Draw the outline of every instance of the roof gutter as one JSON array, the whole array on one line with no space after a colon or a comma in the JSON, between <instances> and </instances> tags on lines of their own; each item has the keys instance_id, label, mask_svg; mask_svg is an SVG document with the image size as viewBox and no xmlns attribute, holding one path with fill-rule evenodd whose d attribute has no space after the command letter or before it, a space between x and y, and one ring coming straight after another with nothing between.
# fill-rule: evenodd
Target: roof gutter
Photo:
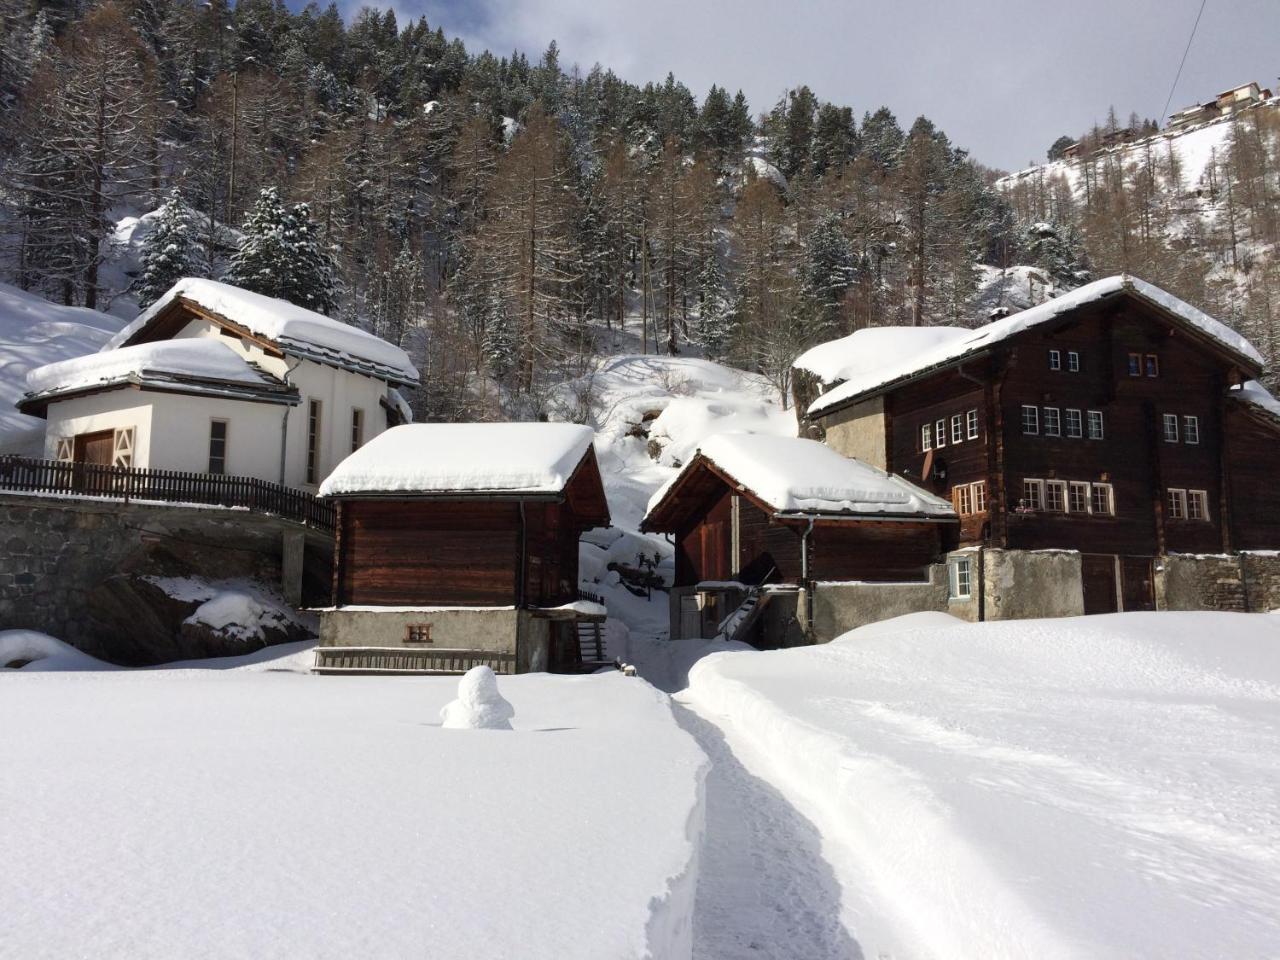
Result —
<instances>
[{"instance_id":1,"label":"roof gutter","mask_svg":"<svg viewBox=\"0 0 1280 960\"><path fill-rule=\"evenodd\" d=\"M923 515L875 514L854 514L788 511L775 513L774 518L781 520L806 520L810 522L825 520L831 520L889 522L929 523L959 523L959 517Z\"/></svg>"}]
</instances>

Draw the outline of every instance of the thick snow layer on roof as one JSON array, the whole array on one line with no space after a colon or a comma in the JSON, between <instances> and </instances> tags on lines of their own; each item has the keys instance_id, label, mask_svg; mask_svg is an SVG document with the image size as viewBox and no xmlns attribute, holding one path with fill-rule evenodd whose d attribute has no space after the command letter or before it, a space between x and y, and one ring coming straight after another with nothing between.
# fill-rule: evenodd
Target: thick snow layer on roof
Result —
<instances>
[{"instance_id":1,"label":"thick snow layer on roof","mask_svg":"<svg viewBox=\"0 0 1280 960\"><path fill-rule=\"evenodd\" d=\"M511 731L441 729L439 711L457 693L457 677L363 677L332 683L297 671L296 658L271 647L272 659L192 662L184 669L41 673L0 669L0 811L0 904L4 904L3 956L24 958L303 957L325 960L359 956L547 960L688 956L703 818L706 757L675 720L665 695L621 673L577 678L538 674L498 677L498 689L514 708Z\"/></svg>"},{"instance_id":2,"label":"thick snow layer on roof","mask_svg":"<svg viewBox=\"0 0 1280 960\"><path fill-rule=\"evenodd\" d=\"M347 361L369 366L412 384L418 381L418 372L401 348L362 330L283 300L268 297L217 281L195 278L183 278L113 338L104 350L125 343L177 298L189 299L207 310L249 329L253 333L276 343L287 353L309 355L314 354L336 362Z\"/></svg>"},{"instance_id":3,"label":"thick snow layer on roof","mask_svg":"<svg viewBox=\"0 0 1280 960\"><path fill-rule=\"evenodd\" d=\"M1011 958L1254 957L1274 955L1280 929L1280 618L1253 614L1161 612L969 624L938 613L920 613L855 630L829 644L776 651L716 654L697 663L683 698L762 756L758 770L785 798L815 813L812 827L859 869L862 886L878 901L869 915L890 918L918 948L894 956ZM881 949L858 936L868 956L882 956Z\"/></svg>"},{"instance_id":4,"label":"thick snow layer on roof","mask_svg":"<svg viewBox=\"0 0 1280 960\"><path fill-rule=\"evenodd\" d=\"M279 383L256 369L225 344L210 338L186 338L135 345L60 361L30 370L25 379L31 394L52 394L134 379L145 381L152 374L232 382L238 384L262 385Z\"/></svg>"},{"instance_id":5,"label":"thick snow layer on roof","mask_svg":"<svg viewBox=\"0 0 1280 960\"><path fill-rule=\"evenodd\" d=\"M1246 338L1203 312L1155 286L1133 276L1117 275L1090 283L1036 306L969 331L967 335L950 340L931 350L907 356L849 380L819 397L809 406L810 415L819 414L862 394L926 370L985 350L997 343L1038 325L1052 321L1068 311L1128 289L1143 299L1167 311L1227 349L1259 365L1264 362L1261 355Z\"/></svg>"},{"instance_id":6,"label":"thick snow layer on roof","mask_svg":"<svg viewBox=\"0 0 1280 960\"><path fill-rule=\"evenodd\" d=\"M964 328L947 326L925 327L887 326L862 329L842 338L816 345L799 356L792 366L813 374L825 383L830 384L870 374L890 363L933 349L968 335L971 331Z\"/></svg>"},{"instance_id":7,"label":"thick snow layer on roof","mask_svg":"<svg viewBox=\"0 0 1280 960\"><path fill-rule=\"evenodd\" d=\"M706 439L697 451L779 512L921 515L944 517L955 516L951 504L901 479L861 462L843 456L818 441L758 434L719 434ZM658 506L675 479L652 497L648 509Z\"/></svg>"},{"instance_id":8,"label":"thick snow layer on roof","mask_svg":"<svg viewBox=\"0 0 1280 960\"><path fill-rule=\"evenodd\" d=\"M594 434L588 426L560 423L422 423L401 425L388 430L342 461L320 487L321 496L381 492L429 493L466 492L560 493L591 445Z\"/></svg>"},{"instance_id":9,"label":"thick snow layer on roof","mask_svg":"<svg viewBox=\"0 0 1280 960\"><path fill-rule=\"evenodd\" d=\"M1231 387L1229 396L1262 409L1275 418L1280 419L1280 401L1257 381L1249 381L1243 384Z\"/></svg>"}]
</instances>

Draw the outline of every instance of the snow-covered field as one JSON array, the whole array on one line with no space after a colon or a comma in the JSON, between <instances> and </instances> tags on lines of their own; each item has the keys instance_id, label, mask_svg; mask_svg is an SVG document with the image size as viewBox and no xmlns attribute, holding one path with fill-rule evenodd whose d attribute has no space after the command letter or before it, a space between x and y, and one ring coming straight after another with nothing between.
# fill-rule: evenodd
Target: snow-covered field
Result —
<instances>
[{"instance_id":1,"label":"snow-covered field","mask_svg":"<svg viewBox=\"0 0 1280 960\"><path fill-rule=\"evenodd\" d=\"M762 774L817 823L833 863L847 863L845 909L871 902L889 923L896 956L990 958L1273 957L1280 946L1280 618L1239 613L1117 614L1066 620L963 624L942 614L918 614L851 632L830 645L767 653L719 654L695 665L684 700L765 757Z\"/></svg>"},{"instance_id":2,"label":"snow-covered field","mask_svg":"<svg viewBox=\"0 0 1280 960\"><path fill-rule=\"evenodd\" d=\"M706 758L674 720L664 696L642 681L617 674L573 678L536 675L500 678L500 690L515 708L512 730L442 730L439 710L457 693L457 678L323 678L302 674L310 651L286 647L276 661L264 655L174 669L0 674L0 957L231 957L624 958L688 956Z\"/></svg>"}]
</instances>

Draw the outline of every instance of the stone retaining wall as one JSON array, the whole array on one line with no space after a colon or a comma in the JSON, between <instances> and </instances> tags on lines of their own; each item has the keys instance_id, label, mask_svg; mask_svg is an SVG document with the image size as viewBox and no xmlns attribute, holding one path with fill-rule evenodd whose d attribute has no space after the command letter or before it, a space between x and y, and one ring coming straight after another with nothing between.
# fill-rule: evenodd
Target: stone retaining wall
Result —
<instances>
[{"instance_id":1,"label":"stone retaining wall","mask_svg":"<svg viewBox=\"0 0 1280 960\"><path fill-rule=\"evenodd\" d=\"M1280 608L1280 555L1268 552L1226 555L1172 554L1156 561L1155 587L1158 610L1210 610L1244 612L1264 612Z\"/></svg>"}]
</instances>

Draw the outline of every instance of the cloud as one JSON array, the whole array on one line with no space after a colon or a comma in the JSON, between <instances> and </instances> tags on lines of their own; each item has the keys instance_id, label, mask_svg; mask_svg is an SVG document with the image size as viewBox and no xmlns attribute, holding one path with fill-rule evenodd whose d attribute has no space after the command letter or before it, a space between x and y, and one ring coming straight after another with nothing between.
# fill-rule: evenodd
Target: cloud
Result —
<instances>
[{"instance_id":1,"label":"cloud","mask_svg":"<svg viewBox=\"0 0 1280 960\"><path fill-rule=\"evenodd\" d=\"M887 104L905 126L922 113L932 118L959 145L987 164L1011 168L1040 157L1057 135L1081 133L1113 104L1124 118L1132 110L1158 119L1199 4L1197 0L986 0L982 3L960 0L739 0L733 3L685 0L397 0L397 13L423 14L450 34L461 36L473 52L487 47L500 55L519 48L535 61L553 38L560 44L562 66L602 64L632 82L660 81L670 71L701 97L712 83L745 91L756 113L767 110L787 88L807 83L821 98L852 106L858 114ZM1227 12L1209 5L1171 109L1253 78L1271 86L1280 67L1271 38L1280 35L1280 4L1272 0L1237 0Z\"/></svg>"}]
</instances>

